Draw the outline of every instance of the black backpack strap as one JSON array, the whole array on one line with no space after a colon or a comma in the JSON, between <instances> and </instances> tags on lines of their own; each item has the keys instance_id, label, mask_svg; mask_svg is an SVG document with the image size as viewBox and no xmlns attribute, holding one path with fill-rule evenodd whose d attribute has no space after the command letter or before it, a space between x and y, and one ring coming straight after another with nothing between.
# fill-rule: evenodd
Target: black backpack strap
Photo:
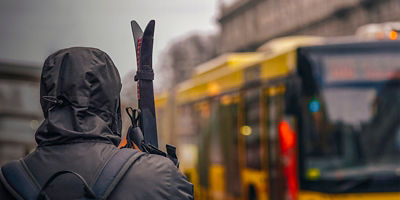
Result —
<instances>
[{"instance_id":1,"label":"black backpack strap","mask_svg":"<svg viewBox=\"0 0 400 200\"><path fill-rule=\"evenodd\" d=\"M106 164L97 179L93 187L93 190L96 195L98 199L106 199L111 193L128 170L133 163L143 154L137 153L137 151L130 149L121 149L111 157Z\"/></svg>"},{"instance_id":2,"label":"black backpack strap","mask_svg":"<svg viewBox=\"0 0 400 200\"><path fill-rule=\"evenodd\" d=\"M17 160L6 164L1 168L0 173L0 179L3 184L13 197L19 200L21 199L28 200L36 200L38 194L40 190L40 186L26 165L23 160Z\"/></svg>"},{"instance_id":3,"label":"black backpack strap","mask_svg":"<svg viewBox=\"0 0 400 200\"><path fill-rule=\"evenodd\" d=\"M82 176L75 172L67 170L63 170L55 173L49 178L41 189L38 195L37 200L48 200L50 199L47 195L45 191L50 184L57 178L62 175L67 174L71 174L73 175L80 180L84 187L84 196L82 199L82 200L89 199L96 199L96 195L93 191L88 185L84 178Z\"/></svg>"}]
</instances>

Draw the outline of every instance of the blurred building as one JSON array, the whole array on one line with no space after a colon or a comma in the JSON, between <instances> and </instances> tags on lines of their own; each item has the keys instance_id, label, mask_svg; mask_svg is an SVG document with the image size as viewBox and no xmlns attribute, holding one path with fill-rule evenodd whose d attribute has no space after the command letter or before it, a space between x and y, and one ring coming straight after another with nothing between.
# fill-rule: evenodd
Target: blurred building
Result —
<instances>
[{"instance_id":1,"label":"blurred building","mask_svg":"<svg viewBox=\"0 0 400 200\"><path fill-rule=\"evenodd\" d=\"M303 35L336 36L351 35L355 33L356 29L364 24L391 21L396 21L400 19L400 0L231 0L229 1L221 1L219 21L221 30L221 52L236 51L250 51L254 50L267 41L273 38L289 35Z\"/></svg>"},{"instance_id":2,"label":"blurred building","mask_svg":"<svg viewBox=\"0 0 400 200\"><path fill-rule=\"evenodd\" d=\"M42 113L39 101L39 86L41 70L40 66L31 66L0 62L0 165L1 165L8 161L20 158L28 153L35 147L34 133L39 124L42 120Z\"/></svg>"}]
</instances>

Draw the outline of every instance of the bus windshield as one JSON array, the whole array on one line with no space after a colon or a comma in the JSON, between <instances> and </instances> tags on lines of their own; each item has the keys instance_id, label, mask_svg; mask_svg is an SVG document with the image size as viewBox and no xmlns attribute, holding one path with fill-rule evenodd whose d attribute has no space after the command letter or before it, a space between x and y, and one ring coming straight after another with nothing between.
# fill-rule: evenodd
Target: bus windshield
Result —
<instances>
[{"instance_id":1,"label":"bus windshield","mask_svg":"<svg viewBox=\"0 0 400 200\"><path fill-rule=\"evenodd\" d=\"M371 191L381 191L377 188L395 188L400 189L400 68L400 55L381 53L357 54L327 55L315 57L313 63L319 66L318 73L314 73L317 91L308 95L303 96L303 105L305 113L303 115L303 129L300 140L301 144L302 176L312 187L332 192Z\"/></svg>"}]
</instances>

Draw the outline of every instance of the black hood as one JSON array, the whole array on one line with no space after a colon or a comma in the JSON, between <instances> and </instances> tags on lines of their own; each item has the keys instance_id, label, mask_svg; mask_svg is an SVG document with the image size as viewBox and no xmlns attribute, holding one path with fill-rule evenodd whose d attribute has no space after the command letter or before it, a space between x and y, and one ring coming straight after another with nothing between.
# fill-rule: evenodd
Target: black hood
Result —
<instances>
[{"instance_id":1,"label":"black hood","mask_svg":"<svg viewBox=\"0 0 400 200\"><path fill-rule=\"evenodd\" d=\"M35 139L39 146L83 142L106 142L118 145L120 141L121 122L120 101L121 80L117 69L114 65L110 57L104 52L98 49L81 47L75 47L61 50L49 56L45 62L42 71L40 87L40 101L45 119L36 132Z\"/></svg>"}]
</instances>

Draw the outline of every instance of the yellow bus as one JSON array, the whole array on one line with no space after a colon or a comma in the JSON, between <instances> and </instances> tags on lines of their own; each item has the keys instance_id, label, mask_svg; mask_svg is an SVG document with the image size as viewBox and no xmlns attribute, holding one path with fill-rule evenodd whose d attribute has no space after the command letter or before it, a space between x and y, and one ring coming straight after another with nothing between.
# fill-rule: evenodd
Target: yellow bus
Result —
<instances>
[{"instance_id":1,"label":"yellow bus","mask_svg":"<svg viewBox=\"0 0 400 200\"><path fill-rule=\"evenodd\" d=\"M400 133L392 123L399 123L400 117L391 116L390 120L384 120L383 116L372 112L368 113L370 100L375 103L375 108L380 105L378 100L371 100L377 97L381 87L393 79L385 94L395 96L396 75L400 65L389 63L400 63L400 44L396 42L365 42L350 44L325 44L321 38L299 36L277 39L261 47L258 52L246 53L228 53L199 66L192 78L179 85L169 95L160 95L156 102L158 129L164 140L177 146L182 170L195 185L195 199L277 199L298 200L327 199L400 199ZM373 137L380 134L377 128L386 124L392 128L379 137ZM385 150L372 150L367 147Z\"/></svg>"}]
</instances>

